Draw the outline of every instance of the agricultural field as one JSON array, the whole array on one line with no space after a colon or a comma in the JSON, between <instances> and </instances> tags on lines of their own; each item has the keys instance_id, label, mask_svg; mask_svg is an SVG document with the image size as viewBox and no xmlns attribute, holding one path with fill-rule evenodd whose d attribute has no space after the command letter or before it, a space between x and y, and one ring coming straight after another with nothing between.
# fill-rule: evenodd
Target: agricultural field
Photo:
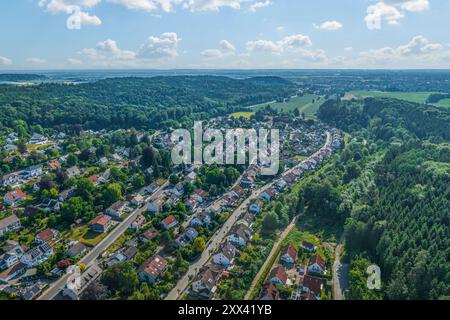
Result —
<instances>
[{"instance_id":1,"label":"agricultural field","mask_svg":"<svg viewBox=\"0 0 450 320\"><path fill-rule=\"evenodd\" d=\"M370 91L351 91L346 94L347 95L343 98L348 100L352 98L382 97L399 99L422 104L426 103L428 97L434 92L392 92Z\"/></svg>"},{"instance_id":2,"label":"agricultural field","mask_svg":"<svg viewBox=\"0 0 450 320\"><path fill-rule=\"evenodd\" d=\"M249 107L251 109L256 111L265 108L268 104L274 109L278 111L282 111L286 112L291 111L297 108L300 112L304 112L308 116L313 116L317 111L321 104L325 101L323 97L311 94L307 94L302 96L298 96L290 99L289 101L283 102L278 102L266 103L253 106Z\"/></svg>"},{"instance_id":3,"label":"agricultural field","mask_svg":"<svg viewBox=\"0 0 450 320\"><path fill-rule=\"evenodd\" d=\"M434 105L439 107L450 108L450 99L443 99L438 102L432 105Z\"/></svg>"},{"instance_id":4,"label":"agricultural field","mask_svg":"<svg viewBox=\"0 0 450 320\"><path fill-rule=\"evenodd\" d=\"M244 118L249 119L256 113L254 112L238 112L231 114L231 117L235 118L239 118L243 117Z\"/></svg>"}]
</instances>

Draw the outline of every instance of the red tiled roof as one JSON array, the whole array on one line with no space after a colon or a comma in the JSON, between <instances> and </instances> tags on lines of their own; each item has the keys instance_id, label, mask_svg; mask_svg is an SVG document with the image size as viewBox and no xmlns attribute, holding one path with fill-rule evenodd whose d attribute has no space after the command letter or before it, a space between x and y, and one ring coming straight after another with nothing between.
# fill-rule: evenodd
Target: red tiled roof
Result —
<instances>
[{"instance_id":1,"label":"red tiled roof","mask_svg":"<svg viewBox=\"0 0 450 320\"><path fill-rule=\"evenodd\" d=\"M166 269L167 265L167 261L163 258L158 255L145 262L143 266L141 267L140 272L144 272L150 275L155 279L159 277L158 276L162 274L162 272Z\"/></svg>"},{"instance_id":2,"label":"red tiled roof","mask_svg":"<svg viewBox=\"0 0 450 320\"><path fill-rule=\"evenodd\" d=\"M48 228L38 234L38 238L42 241L47 242L51 241L53 239L55 235L52 229Z\"/></svg>"},{"instance_id":3,"label":"red tiled roof","mask_svg":"<svg viewBox=\"0 0 450 320\"><path fill-rule=\"evenodd\" d=\"M278 289L272 283L268 283L264 285L264 286L261 293L261 297L267 297L272 300L280 300L280 297Z\"/></svg>"},{"instance_id":4,"label":"red tiled roof","mask_svg":"<svg viewBox=\"0 0 450 320\"><path fill-rule=\"evenodd\" d=\"M314 255L309 258L309 264L307 265L311 265L316 263L323 269L325 269L325 265L323 260L321 256L319 255Z\"/></svg>"},{"instance_id":5,"label":"red tiled roof","mask_svg":"<svg viewBox=\"0 0 450 320\"><path fill-rule=\"evenodd\" d=\"M287 279L287 274L283 266L278 266L272 270L269 278L271 279L275 277L276 277L279 279L284 283L286 283Z\"/></svg>"},{"instance_id":6,"label":"red tiled roof","mask_svg":"<svg viewBox=\"0 0 450 320\"><path fill-rule=\"evenodd\" d=\"M110 221L110 217L106 215L100 215L98 216L92 220L90 224L92 225L94 224L105 225Z\"/></svg>"},{"instance_id":7,"label":"red tiled roof","mask_svg":"<svg viewBox=\"0 0 450 320\"><path fill-rule=\"evenodd\" d=\"M88 179L93 183L96 183L98 180L98 176L92 175L94 176L90 176Z\"/></svg>"},{"instance_id":8,"label":"red tiled roof","mask_svg":"<svg viewBox=\"0 0 450 320\"><path fill-rule=\"evenodd\" d=\"M321 279L307 275L304 278L303 282L303 286L307 288L311 291L315 293L316 295L321 293L321 289L323 284L323 282Z\"/></svg>"},{"instance_id":9,"label":"red tiled roof","mask_svg":"<svg viewBox=\"0 0 450 320\"><path fill-rule=\"evenodd\" d=\"M286 254L288 254L294 261L297 257L298 250L291 244L289 244L283 248L281 255L284 256Z\"/></svg>"},{"instance_id":10,"label":"red tiled roof","mask_svg":"<svg viewBox=\"0 0 450 320\"><path fill-rule=\"evenodd\" d=\"M169 216L165 218L162 222L167 226L170 225L176 221L176 220L175 216L171 215L169 215Z\"/></svg>"}]
</instances>

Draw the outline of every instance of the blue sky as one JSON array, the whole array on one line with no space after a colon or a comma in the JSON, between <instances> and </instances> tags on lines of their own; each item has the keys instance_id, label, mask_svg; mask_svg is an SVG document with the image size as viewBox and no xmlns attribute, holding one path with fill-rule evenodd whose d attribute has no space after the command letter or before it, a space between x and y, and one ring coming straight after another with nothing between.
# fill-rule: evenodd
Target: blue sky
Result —
<instances>
[{"instance_id":1,"label":"blue sky","mask_svg":"<svg viewBox=\"0 0 450 320\"><path fill-rule=\"evenodd\" d=\"M15 0L11 1L0 1L0 70L33 69L149 68L450 68L450 0L237 0Z\"/></svg>"}]
</instances>

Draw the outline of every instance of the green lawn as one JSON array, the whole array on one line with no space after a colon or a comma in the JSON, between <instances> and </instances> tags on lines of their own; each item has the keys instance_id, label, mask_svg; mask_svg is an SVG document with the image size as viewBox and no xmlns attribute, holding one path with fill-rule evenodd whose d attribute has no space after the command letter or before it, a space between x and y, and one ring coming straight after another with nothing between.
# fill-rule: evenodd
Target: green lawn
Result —
<instances>
[{"instance_id":1,"label":"green lawn","mask_svg":"<svg viewBox=\"0 0 450 320\"><path fill-rule=\"evenodd\" d=\"M450 99L443 99L433 105L440 107L450 108Z\"/></svg>"},{"instance_id":2,"label":"green lawn","mask_svg":"<svg viewBox=\"0 0 450 320\"><path fill-rule=\"evenodd\" d=\"M307 95L299 96L293 98L286 102L281 102L267 103L256 105L249 107L251 109L257 111L263 109L269 104L273 109L280 111L285 111L283 112L291 111L297 108L300 112L304 112L307 116L311 116L315 114L320 106L324 101L322 97L316 95L310 94L305 94Z\"/></svg>"},{"instance_id":3,"label":"green lawn","mask_svg":"<svg viewBox=\"0 0 450 320\"><path fill-rule=\"evenodd\" d=\"M71 238L74 240L80 241L82 243L88 246L94 247L95 246L104 238L106 237L107 233L99 233L91 231L87 225L86 225L79 227L72 230L71 234Z\"/></svg>"},{"instance_id":4,"label":"green lawn","mask_svg":"<svg viewBox=\"0 0 450 320\"><path fill-rule=\"evenodd\" d=\"M231 117L235 118L239 118L243 117L244 118L249 119L257 112L237 112L232 114L231 113Z\"/></svg>"},{"instance_id":5,"label":"green lawn","mask_svg":"<svg viewBox=\"0 0 450 320\"><path fill-rule=\"evenodd\" d=\"M353 96L357 98L375 97L379 97L394 98L422 104L426 103L428 97L434 92L391 92L369 91L351 91L347 93L347 99Z\"/></svg>"}]
</instances>

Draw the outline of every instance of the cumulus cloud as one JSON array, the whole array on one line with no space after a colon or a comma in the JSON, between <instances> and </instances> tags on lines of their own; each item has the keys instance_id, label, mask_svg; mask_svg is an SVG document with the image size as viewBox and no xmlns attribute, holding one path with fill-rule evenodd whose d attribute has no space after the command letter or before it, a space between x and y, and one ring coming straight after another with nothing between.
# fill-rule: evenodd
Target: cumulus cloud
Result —
<instances>
[{"instance_id":1,"label":"cumulus cloud","mask_svg":"<svg viewBox=\"0 0 450 320\"><path fill-rule=\"evenodd\" d=\"M297 51L303 48L312 46L312 41L308 36L300 34L295 35L287 36L276 42L269 40L259 40L251 41L247 42L246 47L248 52L270 52L276 54L280 54L286 51Z\"/></svg>"},{"instance_id":2,"label":"cumulus cloud","mask_svg":"<svg viewBox=\"0 0 450 320\"><path fill-rule=\"evenodd\" d=\"M235 55L236 49L234 45L228 41L226 40L221 40L219 43L219 48L217 49L207 49L201 52L202 56L208 59L218 59L226 57L226 56Z\"/></svg>"},{"instance_id":3,"label":"cumulus cloud","mask_svg":"<svg viewBox=\"0 0 450 320\"><path fill-rule=\"evenodd\" d=\"M139 58L148 59L159 59L174 58L178 56L178 44L182 39L178 37L177 33L173 32L167 32L162 34L158 37L154 36L149 37L146 41L141 47L138 53Z\"/></svg>"},{"instance_id":4,"label":"cumulus cloud","mask_svg":"<svg viewBox=\"0 0 450 320\"><path fill-rule=\"evenodd\" d=\"M371 30L377 30L382 28L383 22L385 22L390 25L398 25L401 19L405 17L406 12L419 12L424 11L429 9L430 5L430 0L382 0L373 5L370 5L367 9L367 14L364 19L368 28Z\"/></svg>"},{"instance_id":5,"label":"cumulus cloud","mask_svg":"<svg viewBox=\"0 0 450 320\"><path fill-rule=\"evenodd\" d=\"M367 62L371 64L384 63L395 63L403 60L420 59L424 62L432 60L439 59L439 54L443 53L444 46L439 43L432 43L425 37L420 35L413 38L406 44L395 47L385 47L377 49L373 49L359 53L366 63Z\"/></svg>"},{"instance_id":6,"label":"cumulus cloud","mask_svg":"<svg viewBox=\"0 0 450 320\"><path fill-rule=\"evenodd\" d=\"M12 65L12 60L8 58L1 56L0 57L0 65Z\"/></svg>"},{"instance_id":7,"label":"cumulus cloud","mask_svg":"<svg viewBox=\"0 0 450 320\"><path fill-rule=\"evenodd\" d=\"M253 3L249 8L250 13L251 12L255 12L259 9L268 7L272 5L273 3L272 1L268 0L265 1Z\"/></svg>"},{"instance_id":8,"label":"cumulus cloud","mask_svg":"<svg viewBox=\"0 0 450 320\"><path fill-rule=\"evenodd\" d=\"M65 13L69 15L67 19L67 24L68 28L73 29L78 29L83 25L98 26L102 23L100 18L85 11L91 9L99 4L102 0L39 0L38 5L53 14L60 13Z\"/></svg>"},{"instance_id":9,"label":"cumulus cloud","mask_svg":"<svg viewBox=\"0 0 450 320\"><path fill-rule=\"evenodd\" d=\"M70 58L67 59L67 64L72 65L72 66L75 65L81 65L82 63L82 61L78 59Z\"/></svg>"},{"instance_id":10,"label":"cumulus cloud","mask_svg":"<svg viewBox=\"0 0 450 320\"><path fill-rule=\"evenodd\" d=\"M314 27L318 29L330 31L335 31L341 29L343 26L344 25L340 22L334 20L332 21L326 21L318 25L314 23Z\"/></svg>"}]
</instances>

